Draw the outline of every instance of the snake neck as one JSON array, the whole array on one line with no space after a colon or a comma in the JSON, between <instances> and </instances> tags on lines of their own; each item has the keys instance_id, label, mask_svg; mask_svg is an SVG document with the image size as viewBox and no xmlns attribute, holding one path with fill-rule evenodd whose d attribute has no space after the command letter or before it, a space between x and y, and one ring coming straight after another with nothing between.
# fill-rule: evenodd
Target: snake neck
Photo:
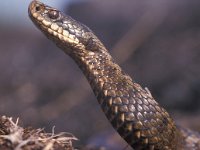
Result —
<instances>
[{"instance_id":1,"label":"snake neck","mask_svg":"<svg viewBox=\"0 0 200 150\"><path fill-rule=\"evenodd\" d=\"M132 79L127 75L123 72L119 65L116 64L108 52L104 50L104 51L97 52L93 52L91 51L86 53L82 53L78 55L71 55L71 56L76 62L77 63L89 82L93 90L95 95L100 103L101 105L101 102L99 101L103 100L99 98L99 96L108 97L124 96L126 95L128 96L127 90L131 88L133 85Z\"/></svg>"},{"instance_id":2,"label":"snake neck","mask_svg":"<svg viewBox=\"0 0 200 150\"><path fill-rule=\"evenodd\" d=\"M96 97L108 119L121 136L134 148L139 149L163 149L163 147L167 149L177 149L178 137L177 130L173 120L169 115L154 99L148 89L144 89L138 84L133 81L129 76L125 74L119 66L115 63L110 55L107 51L93 52L91 51L86 53L81 53L71 56L76 62L87 78L93 90Z\"/></svg>"}]
</instances>

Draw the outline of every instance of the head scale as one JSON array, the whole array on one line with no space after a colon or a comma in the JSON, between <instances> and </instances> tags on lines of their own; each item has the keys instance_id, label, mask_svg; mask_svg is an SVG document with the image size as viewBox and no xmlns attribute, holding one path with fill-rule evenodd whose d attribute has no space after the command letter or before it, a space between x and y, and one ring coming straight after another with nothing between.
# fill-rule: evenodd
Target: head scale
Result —
<instances>
[{"instance_id":1,"label":"head scale","mask_svg":"<svg viewBox=\"0 0 200 150\"><path fill-rule=\"evenodd\" d=\"M105 50L104 46L88 27L76 21L69 16L66 15L61 12L38 1L34 0L29 6L29 15L31 19L36 25L39 29L45 33L47 37L54 41L57 45L63 49L65 49L65 52L70 54L71 53L80 51L84 52L91 51L100 51Z\"/></svg>"}]
</instances>

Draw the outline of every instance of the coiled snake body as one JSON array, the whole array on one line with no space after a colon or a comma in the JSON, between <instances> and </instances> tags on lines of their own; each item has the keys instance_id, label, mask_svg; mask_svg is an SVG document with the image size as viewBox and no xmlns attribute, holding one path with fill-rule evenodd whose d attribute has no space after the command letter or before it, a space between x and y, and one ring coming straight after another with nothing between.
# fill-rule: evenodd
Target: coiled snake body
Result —
<instances>
[{"instance_id":1,"label":"coiled snake body","mask_svg":"<svg viewBox=\"0 0 200 150\"><path fill-rule=\"evenodd\" d=\"M127 142L134 149L168 150L185 149L200 149L200 135L189 130L176 126L173 120L163 107L161 107L153 98L147 88L143 88L135 82L126 74L122 70L114 61L105 47L89 28L61 12L38 1L32 1L29 7L29 16L35 24L47 37L55 42L63 51L74 59L87 78L106 116L116 130Z\"/></svg>"}]
</instances>

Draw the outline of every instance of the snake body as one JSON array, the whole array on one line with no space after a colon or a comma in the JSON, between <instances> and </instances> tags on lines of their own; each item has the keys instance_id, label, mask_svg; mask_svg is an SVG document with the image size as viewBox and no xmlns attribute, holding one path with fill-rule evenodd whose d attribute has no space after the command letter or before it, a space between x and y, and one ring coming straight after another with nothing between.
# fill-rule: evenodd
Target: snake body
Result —
<instances>
[{"instance_id":1,"label":"snake body","mask_svg":"<svg viewBox=\"0 0 200 150\"><path fill-rule=\"evenodd\" d=\"M75 61L79 66L88 80L99 103L105 114L112 125L128 144L134 149L165 150L190 149L200 149L200 135L189 130L176 126L173 120L164 108L163 108L156 102L147 88L143 88L129 77L115 62L105 47L90 29L86 26L57 10L38 1L32 1L29 7L29 15L34 24L50 39L54 41L57 45L59 47Z\"/></svg>"}]
</instances>

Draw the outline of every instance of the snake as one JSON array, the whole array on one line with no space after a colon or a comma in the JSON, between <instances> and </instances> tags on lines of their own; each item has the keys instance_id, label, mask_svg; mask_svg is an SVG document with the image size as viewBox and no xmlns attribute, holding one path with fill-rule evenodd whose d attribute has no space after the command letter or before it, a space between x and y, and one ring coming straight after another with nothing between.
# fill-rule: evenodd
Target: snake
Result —
<instances>
[{"instance_id":1,"label":"snake","mask_svg":"<svg viewBox=\"0 0 200 150\"><path fill-rule=\"evenodd\" d=\"M36 0L33 0L30 4L28 10L29 17L36 26L65 53L71 57L80 68L87 79L105 115L114 128L119 134L133 149L138 150L200 150L200 135L199 133L183 127L176 125L175 122L169 114L153 97L148 88L144 88L133 80L129 75L125 73L122 69L114 60L104 45L93 32L93 31L86 26L60 11L41 2Z\"/></svg>"}]
</instances>

